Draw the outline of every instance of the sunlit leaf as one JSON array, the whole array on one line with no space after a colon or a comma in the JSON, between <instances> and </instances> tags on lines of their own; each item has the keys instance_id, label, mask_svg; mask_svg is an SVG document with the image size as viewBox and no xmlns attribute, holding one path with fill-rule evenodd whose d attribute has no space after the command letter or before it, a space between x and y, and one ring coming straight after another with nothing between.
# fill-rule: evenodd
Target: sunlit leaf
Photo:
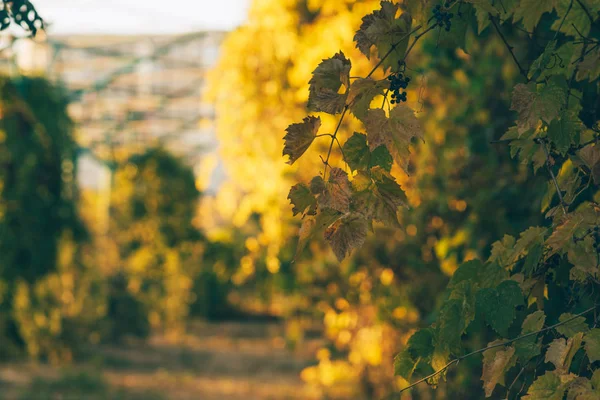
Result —
<instances>
[{"instance_id":1,"label":"sunlit leaf","mask_svg":"<svg viewBox=\"0 0 600 400\"><path fill-rule=\"evenodd\" d=\"M410 152L409 148L412 138L423 138L423 133L420 125L412 110L406 106L398 106L390 111L389 119L386 117L384 111L380 109L375 109L369 110L364 122L366 127L369 144L370 149L374 149L384 144L394 159L402 168L406 169Z\"/></svg>"},{"instance_id":2,"label":"sunlit leaf","mask_svg":"<svg viewBox=\"0 0 600 400\"><path fill-rule=\"evenodd\" d=\"M515 21L522 21L524 28L529 31L533 31L544 13L553 11L554 5L554 1L550 0L521 0L517 8L515 9L514 16Z\"/></svg>"},{"instance_id":3,"label":"sunlit leaf","mask_svg":"<svg viewBox=\"0 0 600 400\"><path fill-rule=\"evenodd\" d=\"M319 111L331 114L336 114L341 112L346 102L347 90L342 94L337 93L343 84L347 89L349 86L351 63L341 51L331 58L323 60L315 70L309 84L309 96L307 106L310 111Z\"/></svg>"},{"instance_id":4,"label":"sunlit leaf","mask_svg":"<svg viewBox=\"0 0 600 400\"><path fill-rule=\"evenodd\" d=\"M553 372L547 372L542 376L538 377L529 388L526 396L522 397L522 400L562 400L570 384L575 377L572 375L559 375L552 371Z\"/></svg>"},{"instance_id":5,"label":"sunlit leaf","mask_svg":"<svg viewBox=\"0 0 600 400\"><path fill-rule=\"evenodd\" d=\"M316 210L316 198L312 194L308 185L301 183L293 185L289 193L288 198L291 202L293 206L292 212L294 216L297 214L314 214Z\"/></svg>"},{"instance_id":6,"label":"sunlit leaf","mask_svg":"<svg viewBox=\"0 0 600 400\"><path fill-rule=\"evenodd\" d=\"M328 181L324 182L320 177L314 178L311 184L311 191L317 195L317 201L320 209L332 209L346 214L349 210L350 200L352 193L350 183L346 172L339 168L332 168L330 174Z\"/></svg>"},{"instance_id":7,"label":"sunlit leaf","mask_svg":"<svg viewBox=\"0 0 600 400\"><path fill-rule=\"evenodd\" d=\"M290 125L286 130L286 134L283 139L284 139L285 143L283 151L283 156L288 155L289 159L288 164L293 164L311 145L321 125L321 121L319 117L311 116L304 118L302 123L295 123Z\"/></svg>"},{"instance_id":8,"label":"sunlit leaf","mask_svg":"<svg viewBox=\"0 0 600 400\"><path fill-rule=\"evenodd\" d=\"M325 232L326 238L338 260L341 261L354 249L361 246L365 241L368 229L367 221L361 214L351 213L346 215L337 221Z\"/></svg>"},{"instance_id":9,"label":"sunlit leaf","mask_svg":"<svg viewBox=\"0 0 600 400\"><path fill-rule=\"evenodd\" d=\"M514 347L509 346L507 347L497 347L483 351L483 370L481 379L485 383L483 385L486 397L490 397L498 384L504 386L506 373L516 362L516 358L514 357L515 349ZM488 346L502 342L500 341L495 341L488 344Z\"/></svg>"},{"instance_id":10,"label":"sunlit leaf","mask_svg":"<svg viewBox=\"0 0 600 400\"><path fill-rule=\"evenodd\" d=\"M382 1L380 10L373 11L373 13L363 17L361 26L354 37L358 49L368 58L370 58L370 50L373 45L377 48L379 59L386 57L382 64L383 68L398 67L399 61L403 60L409 40L408 34L411 28L412 18L409 13L404 13L397 18L398 6L388 1Z\"/></svg>"},{"instance_id":11,"label":"sunlit leaf","mask_svg":"<svg viewBox=\"0 0 600 400\"><path fill-rule=\"evenodd\" d=\"M555 339L549 346L545 356L545 362L551 363L555 366L557 373L564 374L568 373L573 357L581 345L583 337L583 333L579 333L566 340L563 338Z\"/></svg>"},{"instance_id":12,"label":"sunlit leaf","mask_svg":"<svg viewBox=\"0 0 600 400\"><path fill-rule=\"evenodd\" d=\"M366 116L367 112L370 108L370 104L376 96L384 94L384 90L389 87L389 83L387 79L379 80L377 81L370 78L365 79L359 78L354 81L350 87L347 101L350 107L350 110L358 119L363 120Z\"/></svg>"}]
</instances>

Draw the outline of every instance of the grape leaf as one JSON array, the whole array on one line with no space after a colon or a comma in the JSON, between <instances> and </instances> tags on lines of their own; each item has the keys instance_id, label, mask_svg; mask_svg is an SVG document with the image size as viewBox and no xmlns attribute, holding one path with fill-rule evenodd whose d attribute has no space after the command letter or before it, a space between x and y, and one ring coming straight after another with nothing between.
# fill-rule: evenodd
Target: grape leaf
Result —
<instances>
[{"instance_id":1,"label":"grape leaf","mask_svg":"<svg viewBox=\"0 0 600 400\"><path fill-rule=\"evenodd\" d=\"M529 79L535 81L537 77L543 73L552 62L556 62L555 56L556 58L555 51L557 42L556 40L552 40L547 43L543 53L532 63L529 69L528 75Z\"/></svg>"},{"instance_id":2,"label":"grape leaf","mask_svg":"<svg viewBox=\"0 0 600 400\"><path fill-rule=\"evenodd\" d=\"M353 171L365 169L368 167L370 159L370 153L368 148L366 135L355 132L343 145L342 149L345 161Z\"/></svg>"},{"instance_id":3,"label":"grape leaf","mask_svg":"<svg viewBox=\"0 0 600 400\"><path fill-rule=\"evenodd\" d=\"M553 11L554 5L554 1L548 0L521 0L514 13L514 21L517 22L521 20L525 29L531 31L535 28L544 13Z\"/></svg>"},{"instance_id":4,"label":"grape leaf","mask_svg":"<svg viewBox=\"0 0 600 400\"><path fill-rule=\"evenodd\" d=\"M575 3L571 7L571 0L554 0L555 2L557 15L558 17L552 25L553 30L559 30L559 26L562 33L579 38L580 33L586 37L590 31L590 21L584 9ZM563 24L562 19L565 19Z\"/></svg>"},{"instance_id":5,"label":"grape leaf","mask_svg":"<svg viewBox=\"0 0 600 400\"><path fill-rule=\"evenodd\" d=\"M550 247L551 251L545 256L547 258L554 254L558 253L563 254L567 248L567 245L571 243L574 235L579 232L583 232L587 228L589 228L597 224L598 220L598 213L595 208L589 203L584 203L575 211L570 213L563 217L559 224L554 228L554 232L552 234L546 241L546 245Z\"/></svg>"},{"instance_id":6,"label":"grape leaf","mask_svg":"<svg viewBox=\"0 0 600 400\"><path fill-rule=\"evenodd\" d=\"M362 18L362 23L354 38L356 42L356 46L366 57L370 59L370 50L373 45L377 48L379 58L382 59L387 55L385 59L382 63L383 68L386 69L390 67L395 68L404 57L408 43L412 20L410 13L404 13L398 18L396 18L399 6L388 1L381 1L381 10L376 10L372 13Z\"/></svg>"},{"instance_id":7,"label":"grape leaf","mask_svg":"<svg viewBox=\"0 0 600 400\"><path fill-rule=\"evenodd\" d=\"M568 337L572 337L581 332L585 333L589 331L589 328L585 321L585 318L581 316L575 318L569 322L559 326L555 329L562 335ZM569 313L564 313L560 315L559 320L561 323L574 317L574 315Z\"/></svg>"},{"instance_id":8,"label":"grape leaf","mask_svg":"<svg viewBox=\"0 0 600 400\"><path fill-rule=\"evenodd\" d=\"M320 111L332 114L337 114L341 112L346 102L347 95L347 91L343 94L338 93L342 85L349 88L349 74L351 66L351 62L345 56L342 51L330 58L322 61L313 72L313 76L309 82L309 96L307 106L309 111Z\"/></svg>"},{"instance_id":9,"label":"grape leaf","mask_svg":"<svg viewBox=\"0 0 600 400\"><path fill-rule=\"evenodd\" d=\"M522 400L562 400L570 384L574 380L574 375L564 375L560 376L553 372L546 372L545 375L538 377L529 388L526 396L522 397Z\"/></svg>"},{"instance_id":10,"label":"grape leaf","mask_svg":"<svg viewBox=\"0 0 600 400\"><path fill-rule=\"evenodd\" d=\"M322 210L315 216L306 216L303 221L299 233L299 238L296 250L295 259L301 254L309 240L318 232L328 227L341 217L340 213L334 210Z\"/></svg>"},{"instance_id":11,"label":"grape leaf","mask_svg":"<svg viewBox=\"0 0 600 400\"><path fill-rule=\"evenodd\" d=\"M389 152L385 146L380 146L371 152L368 147L367 142L367 138L364 134L355 132L345 143L342 148L343 153L346 162L353 171L369 169L373 167L378 166L389 172L392 166L393 160Z\"/></svg>"},{"instance_id":12,"label":"grape leaf","mask_svg":"<svg viewBox=\"0 0 600 400\"><path fill-rule=\"evenodd\" d=\"M586 79L590 81L594 81L600 77L600 49L596 48L596 49L592 51L585 55L582 61L578 64L578 68L576 78L579 81Z\"/></svg>"},{"instance_id":13,"label":"grape leaf","mask_svg":"<svg viewBox=\"0 0 600 400\"><path fill-rule=\"evenodd\" d=\"M518 115L517 124L519 135L530 129L535 129L540 119L548 123L559 115L561 108L564 104L566 99L566 93L563 87L551 79L548 84L544 85L540 88L537 88L535 83L523 84L517 84L513 91L511 109L517 111Z\"/></svg>"},{"instance_id":14,"label":"grape leaf","mask_svg":"<svg viewBox=\"0 0 600 400\"><path fill-rule=\"evenodd\" d=\"M501 283L495 288L485 288L480 290L476 296L476 307L478 311L484 318L487 323L491 327L502 336L506 337L508 333L508 329L514 320L516 312L516 307L523 303L523 294L516 281L508 280Z\"/></svg>"},{"instance_id":15,"label":"grape leaf","mask_svg":"<svg viewBox=\"0 0 600 400\"><path fill-rule=\"evenodd\" d=\"M542 258L543 252L543 246L539 244L534 244L531 248L528 253L522 270L526 277L531 277L535 272L539 263Z\"/></svg>"},{"instance_id":16,"label":"grape leaf","mask_svg":"<svg viewBox=\"0 0 600 400\"><path fill-rule=\"evenodd\" d=\"M597 400L600 396L600 369L597 369L593 374L591 379L582 378L580 377L573 381L570 386L568 391L567 400Z\"/></svg>"},{"instance_id":17,"label":"grape leaf","mask_svg":"<svg viewBox=\"0 0 600 400\"><path fill-rule=\"evenodd\" d=\"M402 168L406 169L408 164L409 146L413 137L422 138L423 133L419 123L412 110L406 106L397 106L391 110L389 118L386 117L384 111L380 109L376 109L368 110L364 123L366 128L370 149L375 149L381 145L385 145L392 157Z\"/></svg>"},{"instance_id":18,"label":"grape leaf","mask_svg":"<svg viewBox=\"0 0 600 400\"><path fill-rule=\"evenodd\" d=\"M589 359L591 363L600 360L600 328L595 328L586 333L584 338L585 344L585 349Z\"/></svg>"},{"instance_id":19,"label":"grape leaf","mask_svg":"<svg viewBox=\"0 0 600 400\"><path fill-rule=\"evenodd\" d=\"M284 139L285 143L283 151L283 156L288 155L289 159L288 164L293 164L311 145L321 124L320 117L309 116L304 118L302 123L295 123L290 125L286 130L286 134L283 139Z\"/></svg>"},{"instance_id":20,"label":"grape leaf","mask_svg":"<svg viewBox=\"0 0 600 400\"><path fill-rule=\"evenodd\" d=\"M370 108L370 105L372 101L376 96L384 94L384 89L389 88L389 83L386 79L377 81L370 78L363 79L362 77L354 81L350 87L347 102L349 104L350 110L359 120L363 120L366 116L367 112Z\"/></svg>"},{"instance_id":21,"label":"grape leaf","mask_svg":"<svg viewBox=\"0 0 600 400\"><path fill-rule=\"evenodd\" d=\"M352 193L347 173L339 168L332 168L329 177L328 182L321 184L317 184L318 180L312 179L316 182L311 182L311 190L318 187L320 189L317 196L317 201L320 208L325 209L332 209L346 214L349 210L350 200Z\"/></svg>"},{"instance_id":22,"label":"grape leaf","mask_svg":"<svg viewBox=\"0 0 600 400\"><path fill-rule=\"evenodd\" d=\"M494 0L468 0L474 7L477 19L478 30L478 34L480 34L490 25L490 14L493 16L497 16L503 20L507 19L513 12L514 6L515 8L514 0L504 1L499 5L499 2Z\"/></svg>"},{"instance_id":23,"label":"grape leaf","mask_svg":"<svg viewBox=\"0 0 600 400\"><path fill-rule=\"evenodd\" d=\"M367 221L362 215L355 213L349 213L338 220L325 231L325 236L338 260L340 262L355 248L362 246L366 238L368 227Z\"/></svg>"},{"instance_id":24,"label":"grape leaf","mask_svg":"<svg viewBox=\"0 0 600 400\"><path fill-rule=\"evenodd\" d=\"M448 352L456 354L460 352L461 346L461 337L465 328L465 321L463 317L463 309L461 300L451 299L444 303L440 310L437 320L437 326L436 349L443 352Z\"/></svg>"},{"instance_id":25,"label":"grape leaf","mask_svg":"<svg viewBox=\"0 0 600 400\"><path fill-rule=\"evenodd\" d=\"M579 157L590 170L595 184L600 184L600 148L594 144L590 144L579 150L578 155Z\"/></svg>"},{"instance_id":26,"label":"grape leaf","mask_svg":"<svg viewBox=\"0 0 600 400\"><path fill-rule=\"evenodd\" d=\"M430 360L433 354L434 348L434 331L430 328L426 328L418 331L414 333L408 341L407 347L411 355L415 358L420 358L426 360Z\"/></svg>"},{"instance_id":27,"label":"grape leaf","mask_svg":"<svg viewBox=\"0 0 600 400\"><path fill-rule=\"evenodd\" d=\"M518 154L523 164L533 163L534 174L542 166L546 163L546 158L545 153L541 145L535 142L534 139L538 136L538 132L532 129L527 130L523 133L519 133L518 127L515 126L510 128L501 138L501 140L510 140L509 144L511 156L514 158Z\"/></svg>"},{"instance_id":28,"label":"grape leaf","mask_svg":"<svg viewBox=\"0 0 600 400\"><path fill-rule=\"evenodd\" d=\"M516 358L514 358L515 348L510 346L508 347L497 347L483 351L483 370L481 380L485 383L483 385L486 397L490 397L497 384L504 386L505 384L505 374L510 368L516 364ZM494 345L502 342L501 339L487 344L489 346Z\"/></svg>"},{"instance_id":29,"label":"grape leaf","mask_svg":"<svg viewBox=\"0 0 600 400\"><path fill-rule=\"evenodd\" d=\"M414 372L420 360L418 359L415 360L411 355L407 348L396 355L394 359L394 375L399 376L403 378L409 382Z\"/></svg>"},{"instance_id":30,"label":"grape leaf","mask_svg":"<svg viewBox=\"0 0 600 400\"><path fill-rule=\"evenodd\" d=\"M407 201L405 193L390 174L380 167L372 167L370 177L359 173L352 183L357 192L354 196L352 201L356 209L368 219L374 219L383 223L387 226L394 227L399 227L399 223L397 212L399 207L407 207ZM357 178L360 182L356 184Z\"/></svg>"},{"instance_id":31,"label":"grape leaf","mask_svg":"<svg viewBox=\"0 0 600 400\"><path fill-rule=\"evenodd\" d=\"M308 185L301 183L293 185L289 193L288 198L293 206L292 212L294 216L297 214L302 214L303 217L305 213L313 216L316 212L316 198L312 194Z\"/></svg>"},{"instance_id":32,"label":"grape leaf","mask_svg":"<svg viewBox=\"0 0 600 400\"><path fill-rule=\"evenodd\" d=\"M524 338L515 342L516 354L522 364L527 362L541 353L541 340L539 340L535 334ZM525 319L522 325L521 335L525 335L542 329L545 321L545 315L543 311L536 311L536 312L529 314Z\"/></svg>"},{"instance_id":33,"label":"grape leaf","mask_svg":"<svg viewBox=\"0 0 600 400\"><path fill-rule=\"evenodd\" d=\"M562 110L558 119L552 120L548 128L548 137L554 144L556 148L562 155L566 154L570 147L573 139L577 137L583 128L583 124L577 116L576 113L571 110Z\"/></svg>"},{"instance_id":34,"label":"grape leaf","mask_svg":"<svg viewBox=\"0 0 600 400\"><path fill-rule=\"evenodd\" d=\"M550 344L546 353L545 362L552 363L555 367L557 372L562 375L568 373L572 360L575 354L581 346L583 337L583 333L579 333L567 340L563 338L556 339L552 342Z\"/></svg>"}]
</instances>

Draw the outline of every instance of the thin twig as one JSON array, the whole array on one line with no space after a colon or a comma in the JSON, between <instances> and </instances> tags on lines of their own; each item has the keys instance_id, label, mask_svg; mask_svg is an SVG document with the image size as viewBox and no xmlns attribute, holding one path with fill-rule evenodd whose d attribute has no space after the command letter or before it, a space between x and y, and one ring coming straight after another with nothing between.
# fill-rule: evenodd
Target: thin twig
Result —
<instances>
[{"instance_id":1,"label":"thin twig","mask_svg":"<svg viewBox=\"0 0 600 400\"><path fill-rule=\"evenodd\" d=\"M512 57L520 72L525 78L527 83L529 82L528 73L521 65L513 51L513 47L509 44L504 35L501 31L496 21L491 14L488 14L489 18L493 25L495 29L501 38L508 50Z\"/></svg>"},{"instance_id":2,"label":"thin twig","mask_svg":"<svg viewBox=\"0 0 600 400\"><path fill-rule=\"evenodd\" d=\"M440 369L429 375L398 391L399 394L446 371L448 368L473 355L482 353L486 351L494 348L506 346L516 341L540 334L570 322L581 316L582 316L596 309L599 305L594 305L594 306L570 318L563 321L539 330L525 334L509 340L484 347L452 360Z\"/></svg>"}]
</instances>

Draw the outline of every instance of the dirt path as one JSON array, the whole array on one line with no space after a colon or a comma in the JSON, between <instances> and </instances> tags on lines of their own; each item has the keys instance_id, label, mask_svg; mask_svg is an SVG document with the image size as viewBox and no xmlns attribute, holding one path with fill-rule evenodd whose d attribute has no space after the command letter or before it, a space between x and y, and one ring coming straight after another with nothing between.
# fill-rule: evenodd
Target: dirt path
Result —
<instances>
[{"instance_id":1,"label":"dirt path","mask_svg":"<svg viewBox=\"0 0 600 400\"><path fill-rule=\"evenodd\" d=\"M103 347L91 362L75 366L75 369L88 369L101 370L102 374L111 387L126 393L152 393L170 400L273 400L300 399L305 400L318 399L318 395L307 388L299 377L300 371L312 362L312 356L318 344L317 340L310 341L295 351L287 350L283 336L283 327L276 323L196 323L189 334L175 345L160 337L152 338L148 343L135 345ZM42 376L46 379L57 379L61 373L47 366L16 365L0 365L0 393L4 392L4 400L20 399L18 394L28 387L35 376ZM62 399L67 397L47 397Z\"/></svg>"}]
</instances>

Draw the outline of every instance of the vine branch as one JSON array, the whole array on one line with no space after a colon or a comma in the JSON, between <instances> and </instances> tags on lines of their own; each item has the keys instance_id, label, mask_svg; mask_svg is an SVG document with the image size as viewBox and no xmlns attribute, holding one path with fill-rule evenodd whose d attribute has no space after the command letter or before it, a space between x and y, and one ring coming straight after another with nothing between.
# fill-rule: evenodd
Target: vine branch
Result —
<instances>
[{"instance_id":1,"label":"vine branch","mask_svg":"<svg viewBox=\"0 0 600 400\"><path fill-rule=\"evenodd\" d=\"M530 80L528 76L528 73L521 65L513 51L513 47L509 44L503 33L501 31L497 23L497 22L491 14L488 14L489 18L493 25L512 57L520 72L525 78L527 84Z\"/></svg>"},{"instance_id":2,"label":"vine branch","mask_svg":"<svg viewBox=\"0 0 600 400\"><path fill-rule=\"evenodd\" d=\"M429 375L400 390L398 393L399 394L446 371L448 368L473 355L482 353L486 351L494 348L506 346L514 342L551 330L568 323L583 315L587 314L597 309L598 305L594 305L594 306L570 318L563 321L539 330L525 334L509 340L482 348L453 359L440 369Z\"/></svg>"}]
</instances>

